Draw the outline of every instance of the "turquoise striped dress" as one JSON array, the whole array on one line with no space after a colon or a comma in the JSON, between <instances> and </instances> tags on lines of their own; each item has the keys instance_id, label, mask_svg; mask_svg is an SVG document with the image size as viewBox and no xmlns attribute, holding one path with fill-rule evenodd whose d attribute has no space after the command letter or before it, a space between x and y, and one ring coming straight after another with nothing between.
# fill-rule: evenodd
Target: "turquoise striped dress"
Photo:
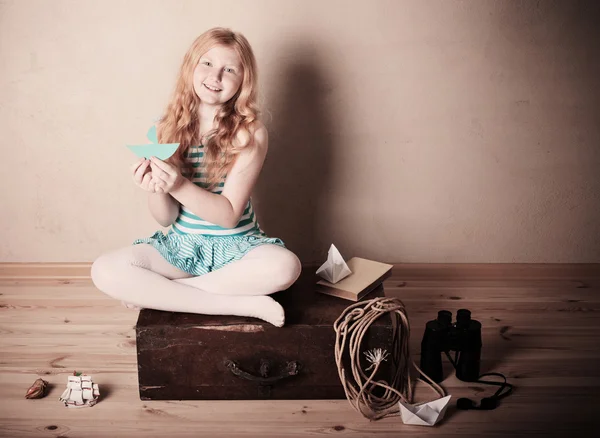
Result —
<instances>
[{"instance_id":1,"label":"turquoise striped dress","mask_svg":"<svg viewBox=\"0 0 600 438\"><path fill-rule=\"evenodd\" d=\"M242 216L236 226L232 228L225 228L202 219L184 206L180 206L179 214L166 235L160 230L156 232L150 237L135 240L133 244L147 243L155 247L164 258L178 268L190 274L197 276L211 272L241 258L252 249L263 244L274 244L285 247L284 242L278 238L268 237L261 228L256 217L251 199L249 199ZM204 145L190 147L187 158L193 168L194 173L191 181L200 187L208 190L208 187L202 165L204 154L203 150ZM217 186L212 189L212 193L221 194L227 177L223 177Z\"/></svg>"}]
</instances>

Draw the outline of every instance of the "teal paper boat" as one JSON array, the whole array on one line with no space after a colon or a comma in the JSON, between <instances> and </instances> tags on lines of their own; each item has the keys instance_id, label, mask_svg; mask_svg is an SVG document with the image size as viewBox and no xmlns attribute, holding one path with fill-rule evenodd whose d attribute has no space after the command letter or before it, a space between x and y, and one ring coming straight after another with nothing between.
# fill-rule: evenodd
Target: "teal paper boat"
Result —
<instances>
[{"instance_id":1,"label":"teal paper boat","mask_svg":"<svg viewBox=\"0 0 600 438\"><path fill-rule=\"evenodd\" d=\"M159 144L157 138L156 127L152 126L148 132L147 137L153 143L144 145L126 145L130 150L140 158L149 158L154 156L162 160L166 160L175 153L180 143L163 144Z\"/></svg>"}]
</instances>

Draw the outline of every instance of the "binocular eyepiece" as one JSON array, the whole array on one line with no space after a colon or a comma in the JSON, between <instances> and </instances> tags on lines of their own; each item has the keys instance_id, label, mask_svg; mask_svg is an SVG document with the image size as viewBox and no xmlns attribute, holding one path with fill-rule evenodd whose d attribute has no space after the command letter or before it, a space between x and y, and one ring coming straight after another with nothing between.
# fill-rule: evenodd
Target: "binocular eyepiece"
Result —
<instances>
[{"instance_id":1,"label":"binocular eyepiece","mask_svg":"<svg viewBox=\"0 0 600 438\"><path fill-rule=\"evenodd\" d=\"M437 319L427 322L421 345L421 354L420 367L423 373L439 384L443 379L441 352L445 353L456 368L456 375L459 380L470 382L475 381L479 378L482 341L481 340L481 322L471 319L471 312L467 309L459 309L456 315L456 322L452 323L452 312L445 310L438 311ZM456 352L456 358L454 362L449 354L450 350Z\"/></svg>"}]
</instances>

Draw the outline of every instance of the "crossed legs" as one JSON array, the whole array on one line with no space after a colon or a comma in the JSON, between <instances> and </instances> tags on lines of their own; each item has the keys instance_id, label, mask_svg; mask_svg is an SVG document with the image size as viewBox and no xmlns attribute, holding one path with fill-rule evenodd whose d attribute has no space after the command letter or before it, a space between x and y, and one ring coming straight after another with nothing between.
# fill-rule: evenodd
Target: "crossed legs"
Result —
<instances>
[{"instance_id":1,"label":"crossed legs","mask_svg":"<svg viewBox=\"0 0 600 438\"><path fill-rule=\"evenodd\" d=\"M112 297L138 307L167 311L197 313L201 314L249 316L259 318L279 327L283 326L285 320L283 308L268 295L286 289L294 283L300 274L301 268L299 259L290 251L277 245L265 244L252 249L244 257L217 270L201 276L193 276L177 268L164 259L156 249L148 244L138 244L119 249L102 255L93 263L91 273L93 282L98 289Z\"/></svg>"}]
</instances>

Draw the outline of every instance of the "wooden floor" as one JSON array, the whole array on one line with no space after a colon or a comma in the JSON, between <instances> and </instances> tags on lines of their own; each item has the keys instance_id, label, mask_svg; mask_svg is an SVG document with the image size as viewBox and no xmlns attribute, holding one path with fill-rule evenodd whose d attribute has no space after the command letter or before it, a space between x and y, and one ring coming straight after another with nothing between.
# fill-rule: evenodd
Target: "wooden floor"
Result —
<instances>
[{"instance_id":1,"label":"wooden floor","mask_svg":"<svg viewBox=\"0 0 600 438\"><path fill-rule=\"evenodd\" d=\"M411 348L417 358L425 321L435 318L438 310L468 308L483 325L482 371L503 372L518 388L494 411L457 411L454 406L457 397L466 396L478 398L492 394L493 389L459 381L450 374L443 384L454 399L442 423L435 427L406 426L396 417L370 422L354 411L346 401L156 402L141 401L138 396L134 323L138 315L98 292L87 277L87 265L21 268L17 265L0 266L0 435L7 437L37 436L44 437L124 437L149 436L264 437L311 436L378 437L430 435L435 436L591 436L596 423L600 418L600 265L398 265L385 284L386 294L399 297L406 304L412 329ZM73 369L86 372L100 385L101 401L93 408L67 409L58 400ZM48 396L38 400L24 399L26 390L38 376L48 380L52 386ZM433 396L426 387L417 388L417 396L423 400Z\"/></svg>"}]
</instances>

